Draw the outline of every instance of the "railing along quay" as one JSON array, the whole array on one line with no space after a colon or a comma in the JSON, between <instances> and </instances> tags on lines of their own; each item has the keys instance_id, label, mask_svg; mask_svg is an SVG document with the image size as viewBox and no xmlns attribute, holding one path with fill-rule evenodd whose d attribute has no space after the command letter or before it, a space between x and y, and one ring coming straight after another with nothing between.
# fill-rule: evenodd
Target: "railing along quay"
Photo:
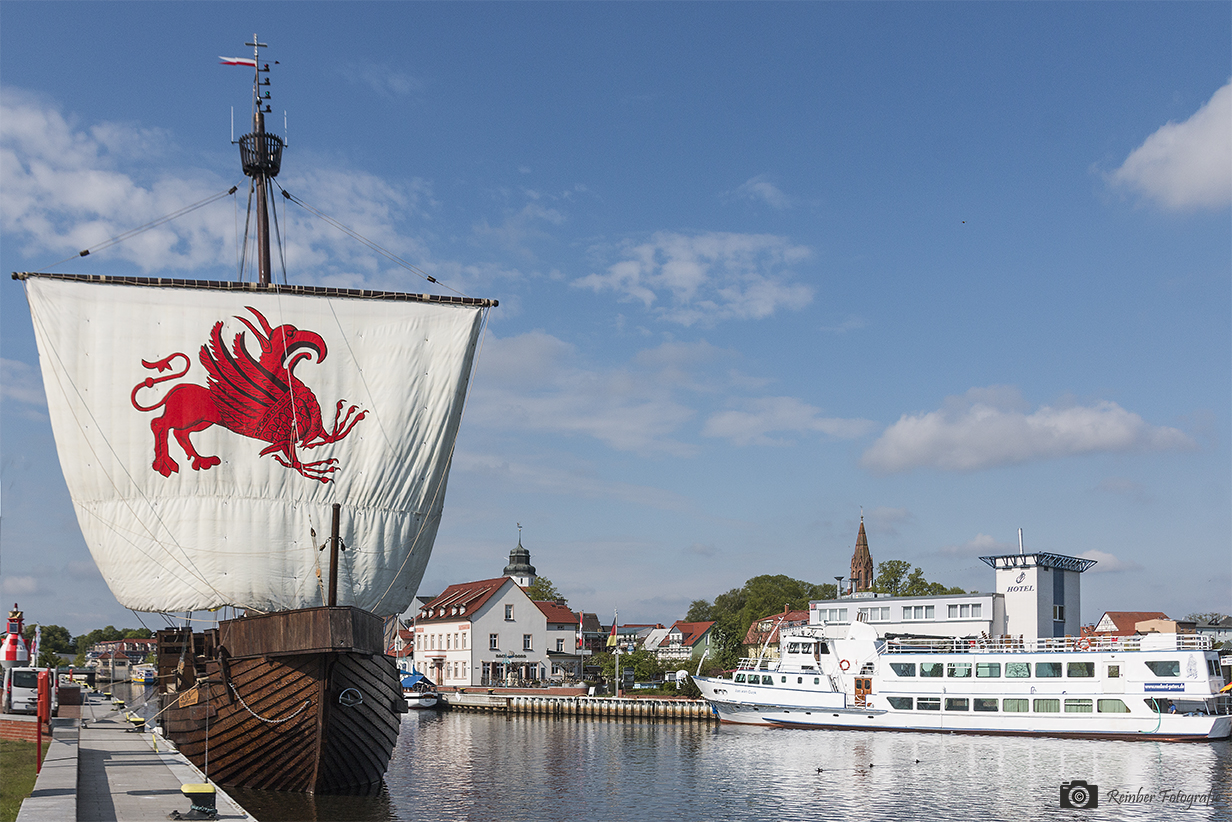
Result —
<instances>
[{"instance_id":1,"label":"railing along quay","mask_svg":"<svg viewBox=\"0 0 1232 822\"><path fill-rule=\"evenodd\" d=\"M441 698L447 709L476 712L500 712L561 717L594 718L648 719L659 721L718 721L709 704L703 700L638 698L532 696L477 693L441 693Z\"/></svg>"}]
</instances>

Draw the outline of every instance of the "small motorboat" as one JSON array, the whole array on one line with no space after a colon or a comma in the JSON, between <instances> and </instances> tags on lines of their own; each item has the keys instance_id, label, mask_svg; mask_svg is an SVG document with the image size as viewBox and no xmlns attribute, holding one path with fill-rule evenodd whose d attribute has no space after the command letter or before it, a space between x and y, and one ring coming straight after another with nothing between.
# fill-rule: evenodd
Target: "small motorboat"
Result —
<instances>
[{"instance_id":1,"label":"small motorboat","mask_svg":"<svg viewBox=\"0 0 1232 822\"><path fill-rule=\"evenodd\" d=\"M406 703L408 709L434 709L438 706L440 699L433 683L417 670L412 670L412 672L403 676L402 681L403 692Z\"/></svg>"}]
</instances>

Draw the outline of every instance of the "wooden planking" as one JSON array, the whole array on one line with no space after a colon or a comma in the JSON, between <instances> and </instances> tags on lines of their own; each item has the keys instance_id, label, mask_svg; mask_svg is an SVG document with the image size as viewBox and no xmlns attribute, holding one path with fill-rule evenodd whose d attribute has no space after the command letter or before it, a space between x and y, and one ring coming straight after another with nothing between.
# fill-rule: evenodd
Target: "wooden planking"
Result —
<instances>
[{"instance_id":1,"label":"wooden planking","mask_svg":"<svg viewBox=\"0 0 1232 822\"><path fill-rule=\"evenodd\" d=\"M241 618L220 623L219 641L233 657L294 655L309 652L330 652L383 653L383 622L376 616L360 609L348 606L303 609Z\"/></svg>"},{"instance_id":2,"label":"wooden planking","mask_svg":"<svg viewBox=\"0 0 1232 822\"><path fill-rule=\"evenodd\" d=\"M383 655L333 653L229 660L230 679L252 712L222 685L223 666L216 660L207 665L209 685L202 683L198 706L168 709L164 716L167 733L193 763L204 770L207 736L203 714L209 709L208 749L210 777L220 784L264 789L316 792L338 791L381 782L396 740L401 718L396 708L401 697L400 678L392 659ZM348 688L356 688L364 697L362 704L349 707L338 704L338 697ZM260 721L253 712L267 719L295 718L277 725ZM311 704L298 714L306 699Z\"/></svg>"}]
</instances>

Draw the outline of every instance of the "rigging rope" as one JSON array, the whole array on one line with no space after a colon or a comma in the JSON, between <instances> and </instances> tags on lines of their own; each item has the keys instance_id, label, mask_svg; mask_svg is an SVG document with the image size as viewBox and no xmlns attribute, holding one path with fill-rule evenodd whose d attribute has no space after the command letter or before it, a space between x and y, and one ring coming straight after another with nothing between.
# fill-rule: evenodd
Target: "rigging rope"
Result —
<instances>
[{"instance_id":1,"label":"rigging rope","mask_svg":"<svg viewBox=\"0 0 1232 822\"><path fill-rule=\"evenodd\" d=\"M213 195L179 210L116 236L99 244L91 249L85 249L74 255L44 268L34 273L42 273L71 260L103 250L214 202L223 197L233 195L239 188L233 185L230 189Z\"/></svg>"},{"instance_id":2,"label":"rigging rope","mask_svg":"<svg viewBox=\"0 0 1232 822\"><path fill-rule=\"evenodd\" d=\"M286 199L331 225L390 261L432 283L440 286L460 296L466 296L464 293L447 285L390 251L322 212L312 207L282 187L277 181L273 180Z\"/></svg>"}]
</instances>

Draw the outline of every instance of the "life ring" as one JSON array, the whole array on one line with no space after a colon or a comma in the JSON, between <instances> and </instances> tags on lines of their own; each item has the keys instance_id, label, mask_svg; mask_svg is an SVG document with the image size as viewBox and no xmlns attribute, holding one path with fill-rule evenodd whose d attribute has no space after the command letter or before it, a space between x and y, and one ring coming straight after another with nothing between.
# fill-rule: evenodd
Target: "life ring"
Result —
<instances>
[{"instance_id":1,"label":"life ring","mask_svg":"<svg viewBox=\"0 0 1232 822\"><path fill-rule=\"evenodd\" d=\"M850 667L850 663L847 659L840 660L840 667L843 672L847 671Z\"/></svg>"},{"instance_id":2,"label":"life ring","mask_svg":"<svg viewBox=\"0 0 1232 822\"><path fill-rule=\"evenodd\" d=\"M1076 646L1077 650L1084 651L1089 650L1090 646L1090 642L1088 638L1083 637L1076 640Z\"/></svg>"}]
</instances>

